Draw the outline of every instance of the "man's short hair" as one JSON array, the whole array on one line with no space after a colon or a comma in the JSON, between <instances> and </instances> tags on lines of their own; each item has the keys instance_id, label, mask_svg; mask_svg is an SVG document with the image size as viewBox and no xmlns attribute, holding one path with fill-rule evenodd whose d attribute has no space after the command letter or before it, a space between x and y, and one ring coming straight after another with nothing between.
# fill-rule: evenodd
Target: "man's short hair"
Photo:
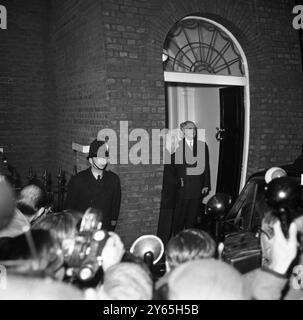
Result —
<instances>
[{"instance_id":1,"label":"man's short hair","mask_svg":"<svg viewBox=\"0 0 303 320\"><path fill-rule=\"evenodd\" d=\"M196 229L188 229L180 232L168 242L166 249L166 260L169 265L172 269L185 262L199 259L210 258L214 256L216 251L216 243L209 234L204 231Z\"/></svg>"},{"instance_id":2,"label":"man's short hair","mask_svg":"<svg viewBox=\"0 0 303 320\"><path fill-rule=\"evenodd\" d=\"M37 211L41 208L46 206L48 202L48 199L46 191L42 188L35 184L31 184L23 188L20 193L17 202L17 208L25 215L30 217L36 214Z\"/></svg>"},{"instance_id":3,"label":"man's short hair","mask_svg":"<svg viewBox=\"0 0 303 320\"><path fill-rule=\"evenodd\" d=\"M56 240L62 245L65 239L74 238L77 232L77 227L79 222L81 221L82 215L81 213L67 210L62 212L54 213L43 218L34 224L32 228L34 230L40 229L41 230L45 230L49 231Z\"/></svg>"},{"instance_id":4,"label":"man's short hair","mask_svg":"<svg viewBox=\"0 0 303 320\"><path fill-rule=\"evenodd\" d=\"M149 273L142 266L138 265L140 264L123 262L109 268L105 273L103 287L103 292L107 295L109 299L116 300L151 300L153 292L153 283Z\"/></svg>"},{"instance_id":5,"label":"man's short hair","mask_svg":"<svg viewBox=\"0 0 303 320\"><path fill-rule=\"evenodd\" d=\"M197 128L196 124L192 121L187 120L187 121L184 122L180 124L180 128L181 130L185 130L188 125L191 124L193 126L194 126L195 129L197 129Z\"/></svg>"},{"instance_id":6,"label":"man's short hair","mask_svg":"<svg viewBox=\"0 0 303 320\"><path fill-rule=\"evenodd\" d=\"M173 270L168 281L168 300L241 300L249 298L245 289L244 282L241 274L231 266L224 262L213 259L203 259L205 260L191 261L186 263Z\"/></svg>"},{"instance_id":7,"label":"man's short hair","mask_svg":"<svg viewBox=\"0 0 303 320\"><path fill-rule=\"evenodd\" d=\"M34 258L31 251L25 234L22 234L18 236L13 238L2 238L0 242L0 260L4 261L5 260L29 260ZM55 241L52 237L49 231L41 230L32 230L31 234L36 251L37 257L41 259L47 256L49 249L54 245Z\"/></svg>"},{"instance_id":8,"label":"man's short hair","mask_svg":"<svg viewBox=\"0 0 303 320\"><path fill-rule=\"evenodd\" d=\"M32 238L35 249L35 257L30 247L25 233L13 238L4 238L0 239L0 261L5 265L4 261L15 261L15 265L9 265L11 271L17 274L26 274L28 275L35 271L32 267L32 263L35 262L39 264L39 268L37 269L37 273L46 273L52 276L55 271L63 264L63 256L58 243L52 236L50 232L45 230L32 230L31 233ZM23 261L24 263L18 265L18 261Z\"/></svg>"}]
</instances>

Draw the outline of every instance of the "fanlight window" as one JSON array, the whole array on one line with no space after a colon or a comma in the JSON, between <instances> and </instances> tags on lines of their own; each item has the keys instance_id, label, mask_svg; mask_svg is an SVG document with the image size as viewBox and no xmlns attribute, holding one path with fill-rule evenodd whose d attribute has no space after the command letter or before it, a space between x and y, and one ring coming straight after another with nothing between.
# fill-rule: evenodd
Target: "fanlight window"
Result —
<instances>
[{"instance_id":1,"label":"fanlight window","mask_svg":"<svg viewBox=\"0 0 303 320\"><path fill-rule=\"evenodd\" d=\"M206 74L213 75L245 76L242 57L232 40L227 34L216 26L204 20L189 18L178 22L169 33L165 41L163 53L164 71L175 72L185 72Z\"/></svg>"}]
</instances>

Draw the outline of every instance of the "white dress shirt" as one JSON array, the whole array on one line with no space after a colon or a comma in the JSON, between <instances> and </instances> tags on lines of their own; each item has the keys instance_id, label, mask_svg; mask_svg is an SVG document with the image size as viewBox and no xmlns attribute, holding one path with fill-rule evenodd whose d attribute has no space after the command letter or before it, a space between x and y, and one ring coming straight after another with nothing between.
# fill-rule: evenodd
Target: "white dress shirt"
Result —
<instances>
[{"instance_id":1,"label":"white dress shirt","mask_svg":"<svg viewBox=\"0 0 303 320\"><path fill-rule=\"evenodd\" d=\"M190 148L191 149L193 149L193 140L188 140L190 139L185 138L186 142Z\"/></svg>"}]
</instances>

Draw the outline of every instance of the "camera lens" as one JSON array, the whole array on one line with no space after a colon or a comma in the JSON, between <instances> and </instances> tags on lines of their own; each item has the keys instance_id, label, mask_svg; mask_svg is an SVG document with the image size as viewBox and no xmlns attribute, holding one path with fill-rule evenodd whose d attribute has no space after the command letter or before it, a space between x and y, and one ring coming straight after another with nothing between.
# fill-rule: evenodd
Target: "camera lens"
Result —
<instances>
[{"instance_id":1,"label":"camera lens","mask_svg":"<svg viewBox=\"0 0 303 320\"><path fill-rule=\"evenodd\" d=\"M97 241L102 241L105 237L105 233L101 230L94 233L94 240Z\"/></svg>"},{"instance_id":2,"label":"camera lens","mask_svg":"<svg viewBox=\"0 0 303 320\"><path fill-rule=\"evenodd\" d=\"M87 281L88 280L92 277L93 273L93 272L90 266L84 266L84 267L80 269L79 274L80 279L84 281Z\"/></svg>"}]
</instances>

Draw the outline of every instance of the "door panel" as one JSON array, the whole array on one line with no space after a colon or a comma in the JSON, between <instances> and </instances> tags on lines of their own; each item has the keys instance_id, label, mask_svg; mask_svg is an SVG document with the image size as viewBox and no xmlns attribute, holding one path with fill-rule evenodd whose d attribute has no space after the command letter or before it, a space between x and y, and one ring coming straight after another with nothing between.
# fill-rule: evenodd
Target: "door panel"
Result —
<instances>
[{"instance_id":1,"label":"door panel","mask_svg":"<svg viewBox=\"0 0 303 320\"><path fill-rule=\"evenodd\" d=\"M238 195L240 183L242 166L243 150L244 124L244 87L231 87L220 89L220 132L217 137L220 141L219 162L217 185L217 192L221 192L229 194L235 199Z\"/></svg>"}]
</instances>

